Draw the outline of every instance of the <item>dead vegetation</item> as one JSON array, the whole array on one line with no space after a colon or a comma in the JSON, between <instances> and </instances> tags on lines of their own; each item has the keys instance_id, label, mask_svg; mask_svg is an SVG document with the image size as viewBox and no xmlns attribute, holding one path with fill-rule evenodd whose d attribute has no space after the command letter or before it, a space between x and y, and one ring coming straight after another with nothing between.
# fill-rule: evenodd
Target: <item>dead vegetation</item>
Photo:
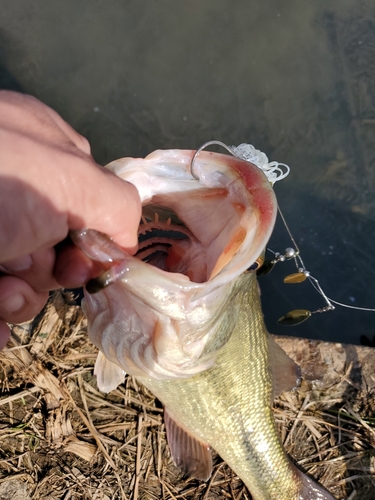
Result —
<instances>
[{"instance_id":1,"label":"dead vegetation","mask_svg":"<svg viewBox=\"0 0 375 500\"><path fill-rule=\"evenodd\" d=\"M243 500L251 498L243 484L219 457L215 458L214 472L208 484L183 478L171 461L166 441L161 408L152 395L131 377L127 377L124 385L107 395L99 393L93 373L96 350L87 338L85 321L81 309L75 305L71 294L57 293L45 310L34 322L14 328L12 338L7 347L0 355L0 499L25 500L35 499L39 500L178 499L224 499ZM306 352L306 341L280 339L284 347L302 365L304 374L314 382L304 382L298 391L285 394L275 403L275 416L285 448L298 464L328 487L339 498L363 500L375 498L375 436L374 393L375 377L361 369L361 363L375 365L375 356L370 348L351 348L351 358L345 348L321 343L309 343ZM335 363L327 361L330 351Z\"/></svg>"}]
</instances>

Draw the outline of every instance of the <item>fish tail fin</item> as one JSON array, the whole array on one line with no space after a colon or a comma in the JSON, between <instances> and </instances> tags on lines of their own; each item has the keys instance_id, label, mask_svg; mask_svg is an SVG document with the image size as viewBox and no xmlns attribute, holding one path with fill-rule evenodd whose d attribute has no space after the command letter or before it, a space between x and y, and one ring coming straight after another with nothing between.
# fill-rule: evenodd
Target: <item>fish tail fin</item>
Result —
<instances>
[{"instance_id":1,"label":"fish tail fin","mask_svg":"<svg viewBox=\"0 0 375 500\"><path fill-rule=\"evenodd\" d=\"M336 500L334 496L327 490L308 476L300 471L299 472L302 482L302 490L299 497L305 500Z\"/></svg>"}]
</instances>

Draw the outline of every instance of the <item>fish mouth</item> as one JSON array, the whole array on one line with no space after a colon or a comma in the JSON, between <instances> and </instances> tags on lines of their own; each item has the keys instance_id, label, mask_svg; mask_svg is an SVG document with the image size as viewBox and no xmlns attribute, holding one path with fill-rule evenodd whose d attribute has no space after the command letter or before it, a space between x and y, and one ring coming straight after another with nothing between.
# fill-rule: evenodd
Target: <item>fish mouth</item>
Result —
<instances>
[{"instance_id":1,"label":"fish mouth","mask_svg":"<svg viewBox=\"0 0 375 500\"><path fill-rule=\"evenodd\" d=\"M139 247L136 257L159 269L169 273L178 273L188 277L190 281L197 283L203 283L215 277L233 257L244 240L246 235L246 229L241 226L241 219L246 207L240 203L232 203L228 198L230 192L226 189L206 189L195 192L190 191L188 195L179 193L174 197L173 208L163 204L169 201L160 194L149 203L143 206L142 218L138 233ZM174 196L169 193L166 197L170 199ZM255 211L252 216L256 218Z\"/></svg>"},{"instance_id":2,"label":"fish mouth","mask_svg":"<svg viewBox=\"0 0 375 500\"><path fill-rule=\"evenodd\" d=\"M277 206L272 187L262 171L251 163L221 154L202 152L194 165L200 181L191 177L190 166L193 151L168 150L155 152L144 159L120 159L107 166L118 175L137 186L142 202L142 217L138 232L139 249L134 257L175 280L186 279L198 285L213 281L218 284L224 274L227 281L249 268L261 254L273 229Z\"/></svg>"},{"instance_id":3,"label":"fish mouth","mask_svg":"<svg viewBox=\"0 0 375 500\"><path fill-rule=\"evenodd\" d=\"M177 215L167 208L147 205L143 211L140 225L138 231L138 250L135 257L151 265L168 272L173 272L173 265L171 262L171 253L175 252L174 245L179 245L180 242L189 243L196 240L194 236L187 226L179 219ZM189 275L189 270L186 268L182 274Z\"/></svg>"},{"instance_id":4,"label":"fish mouth","mask_svg":"<svg viewBox=\"0 0 375 500\"><path fill-rule=\"evenodd\" d=\"M135 257L167 273L178 273L188 277L190 281L197 283L203 283L209 280L208 269L210 262L208 249L210 245L207 239L200 239L199 224L194 223L191 229L173 209L159 204L151 203L143 207L141 223L138 232L139 247ZM182 217L189 208L185 201L181 206Z\"/></svg>"}]
</instances>

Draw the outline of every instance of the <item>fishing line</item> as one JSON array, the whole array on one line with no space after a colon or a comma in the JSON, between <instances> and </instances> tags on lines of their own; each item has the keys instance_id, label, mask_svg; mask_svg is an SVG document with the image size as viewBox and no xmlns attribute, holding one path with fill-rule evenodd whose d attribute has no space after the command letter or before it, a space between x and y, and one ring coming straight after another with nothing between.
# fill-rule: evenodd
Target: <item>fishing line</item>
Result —
<instances>
[{"instance_id":1,"label":"fishing line","mask_svg":"<svg viewBox=\"0 0 375 500\"><path fill-rule=\"evenodd\" d=\"M330 298L326 295L319 282L307 269L301 256L300 250L294 237L278 204L278 212L292 243L294 248L289 247L285 249L284 253L276 252L267 247L267 250L273 254L273 258L264 261L257 271L257 275L266 275L272 270L276 263L294 259L297 270L297 272L286 276L283 283L290 284L296 284L301 283L307 279L313 287L323 298L326 305L314 311L303 309L292 310L279 319L278 323L291 326L296 325L304 321L316 313L321 313L335 310L334 304L341 307L362 311L366 311L375 312L375 308L369 308L354 306L336 301ZM194 164L199 153L210 145L215 145L223 147L233 156L253 164L262 170L272 185L276 182L285 178L290 172L289 166L283 163L279 163L275 161L269 162L267 156L262 152L256 149L250 144L243 143L238 146L229 146L220 141L213 140L205 143L197 149L190 163L190 172L193 178L200 182L199 176L195 173Z\"/></svg>"},{"instance_id":2,"label":"fishing line","mask_svg":"<svg viewBox=\"0 0 375 500\"><path fill-rule=\"evenodd\" d=\"M334 303L338 306L361 311L375 312L375 308L368 308L356 306L352 306L348 304L342 303L328 297L322 288L318 280L307 269L300 254L300 250L294 238L283 214L278 205L278 212L281 218L285 228L295 248L286 248L284 255L267 248L276 257L271 261L272 267L268 266L268 273L277 262L294 259L297 269L297 273L289 275L284 278L284 283L291 284L295 284L300 283L308 279L311 284L314 288L325 300L327 305L312 312L306 309L293 310L287 313L277 321L286 325L296 325L309 318L312 314L325 312L335 310ZM257 274L263 274L260 269ZM263 265L267 266L267 260ZM280 258L280 256L285 258Z\"/></svg>"}]
</instances>

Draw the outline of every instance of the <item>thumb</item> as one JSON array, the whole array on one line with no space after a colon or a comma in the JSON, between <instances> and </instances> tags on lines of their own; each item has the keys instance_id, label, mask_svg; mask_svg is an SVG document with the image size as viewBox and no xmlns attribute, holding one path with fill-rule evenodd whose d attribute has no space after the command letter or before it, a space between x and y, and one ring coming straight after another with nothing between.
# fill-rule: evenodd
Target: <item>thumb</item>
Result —
<instances>
[{"instance_id":1,"label":"thumb","mask_svg":"<svg viewBox=\"0 0 375 500\"><path fill-rule=\"evenodd\" d=\"M69 229L91 228L107 234L113 238L116 242L130 253L134 253L137 247L138 239L137 233L141 215L141 204L139 194L135 186L123 180L108 170L97 165L93 169L91 164L89 172L85 172L85 168L75 170L75 179L73 190L68 197L68 219Z\"/></svg>"}]
</instances>

